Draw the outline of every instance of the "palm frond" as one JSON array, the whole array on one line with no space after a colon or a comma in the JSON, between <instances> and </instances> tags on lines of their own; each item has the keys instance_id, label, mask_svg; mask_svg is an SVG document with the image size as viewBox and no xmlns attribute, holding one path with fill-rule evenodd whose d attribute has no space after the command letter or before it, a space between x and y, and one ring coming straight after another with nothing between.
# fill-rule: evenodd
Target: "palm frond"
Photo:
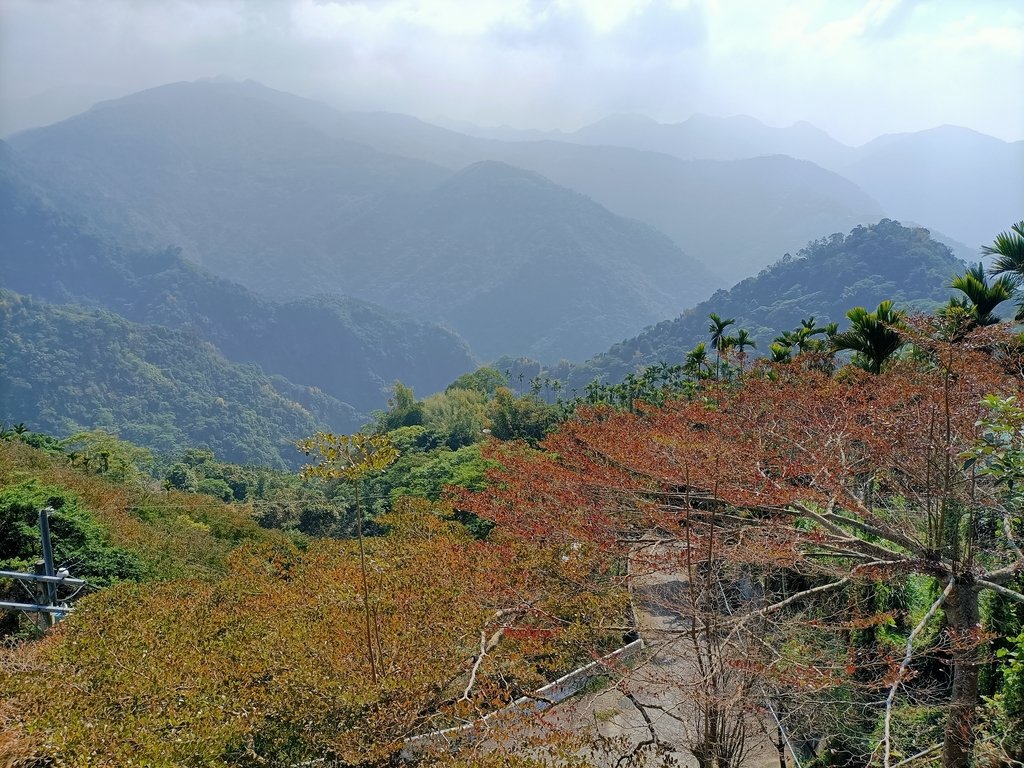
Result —
<instances>
[{"instance_id":1,"label":"palm frond","mask_svg":"<svg viewBox=\"0 0 1024 768\"><path fill-rule=\"evenodd\" d=\"M981 250L983 254L996 257L989 268L990 275L1013 274L1024 278L1024 220L1012 225L1010 231L999 233L991 246L983 246Z\"/></svg>"}]
</instances>

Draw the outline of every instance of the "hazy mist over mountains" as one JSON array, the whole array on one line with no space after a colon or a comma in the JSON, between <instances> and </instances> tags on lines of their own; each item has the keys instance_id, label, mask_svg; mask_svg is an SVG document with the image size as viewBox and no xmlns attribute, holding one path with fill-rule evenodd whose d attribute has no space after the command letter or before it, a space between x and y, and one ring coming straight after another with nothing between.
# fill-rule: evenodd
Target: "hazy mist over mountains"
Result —
<instances>
[{"instance_id":1,"label":"hazy mist over mountains","mask_svg":"<svg viewBox=\"0 0 1024 768\"><path fill-rule=\"evenodd\" d=\"M973 15L952 4L877 2L836 7L786 6L773 21L754 8L743 18L721 4L652 2L599 4L402 3L183 3L179 8L108 1L91 6L13 2L3 9L0 91L5 139L0 151L0 280L9 316L31 324L42 345L59 344L68 317L125 337L125 350L147 337L174 349L185 337L147 334L150 327L197 334L228 365L253 366L304 413L304 421L350 429L384 404L395 379L427 395L483 362L528 359L581 385L585 376L615 377L683 349L714 302L749 304L757 334L776 330L772 306L792 299L801 312L840 319L842 302L892 297L927 306L941 300L950 272L1024 212L1024 129L1021 116L994 107L1021 77L1020 13L996 3L975 3ZM805 256L781 272L773 266L815 241L869 231L870 260L849 249L833 253L819 278L795 277L818 262ZM31 374L5 384L2 419L17 403L50 402ZM922 64L919 52L927 42L956 41L956 51ZM733 70L759 53L776 55L774 71ZM85 408L73 415L50 412L48 425L80 424ZM20 300L28 296L70 309L56 316ZM250 374L232 369L221 378L238 392ZM793 38L786 24L805 35L804 47L777 54ZM991 93L976 83L998 69L1000 87ZM45 41L56 47L44 68L34 47ZM809 41L830 47L827 65ZM857 289L829 279L838 269ZM87 312L115 313L112 323Z\"/></svg>"},{"instance_id":2,"label":"hazy mist over mountains","mask_svg":"<svg viewBox=\"0 0 1024 768\"><path fill-rule=\"evenodd\" d=\"M617 113L647 115L663 123L678 123L694 115L750 115L773 127L809 122L845 144L856 147L884 134L912 132L947 124L965 126L1010 142L1024 138L1024 115L1007 105L1004 97L1024 91L1021 7L1003 0L932 2L917 0L862 0L733 3L698 0L568 0L527 2L439 0L291 0L269 3L258 0L213 0L160 3L8 0L0 11L0 134L68 118L92 104L170 82L220 76L255 80L350 111L393 111L435 121L440 116L469 123L572 132Z\"/></svg>"}]
</instances>

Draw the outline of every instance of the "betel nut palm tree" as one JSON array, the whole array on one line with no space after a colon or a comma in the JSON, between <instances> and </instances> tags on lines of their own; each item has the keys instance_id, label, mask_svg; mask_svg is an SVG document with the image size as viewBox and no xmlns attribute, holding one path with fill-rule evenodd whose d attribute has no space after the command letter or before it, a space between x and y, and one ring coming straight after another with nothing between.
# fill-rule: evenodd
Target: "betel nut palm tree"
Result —
<instances>
[{"instance_id":1,"label":"betel nut palm tree","mask_svg":"<svg viewBox=\"0 0 1024 768\"><path fill-rule=\"evenodd\" d=\"M1005 274L990 283L982 263L970 266L963 274L954 277L950 286L965 295L963 299L951 299L949 307L959 307L969 313L975 325L986 326L993 325L999 322L999 318L994 313L997 306L1013 297L1015 289L1014 280L1010 275Z\"/></svg>"},{"instance_id":2,"label":"betel nut palm tree","mask_svg":"<svg viewBox=\"0 0 1024 768\"><path fill-rule=\"evenodd\" d=\"M1011 226L1011 230L998 234L992 245L982 247L982 253L995 257L989 268L989 273L994 276L1006 276L1013 282L1014 288L1019 289L1024 280L1024 221L1019 221ZM1024 297L1018 304L1018 310L1015 318L1018 322L1024 320Z\"/></svg>"},{"instance_id":3,"label":"betel nut palm tree","mask_svg":"<svg viewBox=\"0 0 1024 768\"><path fill-rule=\"evenodd\" d=\"M716 351L716 363L715 372L716 378L720 378L721 368L720 364L722 354L727 345L727 337L725 333L726 328L735 323L735 319L724 319L716 313L712 312L709 316L711 322L708 329L711 341Z\"/></svg>"},{"instance_id":4,"label":"betel nut palm tree","mask_svg":"<svg viewBox=\"0 0 1024 768\"><path fill-rule=\"evenodd\" d=\"M855 307L846 313L852 325L847 331L835 334L831 339L835 350L849 350L854 352L853 363L872 373L879 374L886 362L894 356L905 344L899 330L904 318L904 312L894 309L892 301L887 300L880 303L873 313L862 307Z\"/></svg>"}]
</instances>

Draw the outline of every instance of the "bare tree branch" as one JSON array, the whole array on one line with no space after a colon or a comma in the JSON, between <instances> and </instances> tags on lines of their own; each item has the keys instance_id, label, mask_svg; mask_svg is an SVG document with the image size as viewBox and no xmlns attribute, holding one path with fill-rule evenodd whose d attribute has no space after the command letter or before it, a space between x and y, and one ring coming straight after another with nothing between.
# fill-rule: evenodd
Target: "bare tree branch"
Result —
<instances>
[{"instance_id":1,"label":"bare tree branch","mask_svg":"<svg viewBox=\"0 0 1024 768\"><path fill-rule=\"evenodd\" d=\"M940 743L898 762L893 764L891 768L898 768L933 753L941 749L943 745Z\"/></svg>"},{"instance_id":2,"label":"bare tree branch","mask_svg":"<svg viewBox=\"0 0 1024 768\"><path fill-rule=\"evenodd\" d=\"M834 582L798 592L783 600L738 617L728 635L724 638L723 643L728 643L735 634L746 624L755 618L762 617L775 612L810 596L834 590L850 582L852 577L845 577Z\"/></svg>"},{"instance_id":3,"label":"bare tree branch","mask_svg":"<svg viewBox=\"0 0 1024 768\"><path fill-rule=\"evenodd\" d=\"M836 514L830 509L825 513L828 519L837 521L842 525L849 525L864 533L878 537L899 544L915 554L922 555L926 553L926 548L923 543L906 533L895 530L888 526L882 527L869 523L860 517L852 518ZM869 509L862 504L858 504L859 511L876 519Z\"/></svg>"},{"instance_id":4,"label":"bare tree branch","mask_svg":"<svg viewBox=\"0 0 1024 768\"><path fill-rule=\"evenodd\" d=\"M1003 596L1018 602L1024 603L1024 594L1012 590L990 580L982 579L977 579L975 583L980 588L989 589Z\"/></svg>"},{"instance_id":5,"label":"bare tree branch","mask_svg":"<svg viewBox=\"0 0 1024 768\"><path fill-rule=\"evenodd\" d=\"M482 663L487 654L497 646L506 628L505 626L501 626L488 638L484 629L480 630L480 640L479 653L475 656L470 673L470 678L459 701L468 700L475 684L477 674ZM512 609L503 609L496 612L487 623L491 623L509 615L519 615L525 611L521 607Z\"/></svg>"},{"instance_id":6,"label":"bare tree branch","mask_svg":"<svg viewBox=\"0 0 1024 768\"><path fill-rule=\"evenodd\" d=\"M646 748L650 746L657 746L661 743L657 734L654 723L648 714L645 706L638 701L634 694L623 690L623 696L631 702L636 709L641 715L645 722L650 738L640 742L636 745L630 753L621 755L616 763L616 767L626 763L639 754Z\"/></svg>"},{"instance_id":7,"label":"bare tree branch","mask_svg":"<svg viewBox=\"0 0 1024 768\"><path fill-rule=\"evenodd\" d=\"M908 637L904 657L890 687L888 695L886 699L883 742L884 746L884 768L891 768L891 727L892 709L896 694L912 657L914 640L927 625L953 589L955 582L955 578L950 576L945 589L933 603L926 614L914 628Z\"/></svg>"},{"instance_id":8,"label":"bare tree branch","mask_svg":"<svg viewBox=\"0 0 1024 768\"><path fill-rule=\"evenodd\" d=\"M890 540L895 540L891 536L882 531L850 518L843 517L830 512L818 513L803 503L797 503L792 506L803 515L813 520L830 533L835 536L838 542L855 551L868 552L874 556L889 559L907 559L899 553L882 546L857 538L841 527L841 524L847 524L877 536ZM912 551L920 549L915 545Z\"/></svg>"}]
</instances>

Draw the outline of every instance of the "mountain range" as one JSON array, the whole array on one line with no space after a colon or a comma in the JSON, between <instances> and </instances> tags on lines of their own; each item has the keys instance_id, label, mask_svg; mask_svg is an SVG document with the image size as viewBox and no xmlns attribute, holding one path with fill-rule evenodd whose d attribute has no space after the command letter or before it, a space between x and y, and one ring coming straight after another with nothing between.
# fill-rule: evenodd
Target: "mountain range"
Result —
<instances>
[{"instance_id":1,"label":"mountain range","mask_svg":"<svg viewBox=\"0 0 1024 768\"><path fill-rule=\"evenodd\" d=\"M325 291L345 294L450 326L487 357L516 350L554 360L592 355L617 339L696 301L715 286L708 272L655 229L614 214L576 192L505 164L474 165L455 172L421 160L386 153L324 133L303 117L267 100L263 90L216 83L192 83L167 86L99 106L73 119L12 137L12 148L58 205L129 245L176 244L184 255L219 275L276 298L306 296ZM530 287L541 271L553 273L562 300L552 305L530 300ZM604 309L602 318L582 316L597 300Z\"/></svg>"},{"instance_id":2,"label":"mountain range","mask_svg":"<svg viewBox=\"0 0 1024 768\"><path fill-rule=\"evenodd\" d=\"M661 123L645 115L632 113L615 113L573 131L518 130L510 127L486 128L468 123L440 120L440 124L460 132L480 138L517 142L554 141L584 145L629 147L666 154L685 160L736 160L759 156L782 155L811 161L825 168L836 169L851 161L857 150L836 140L820 129L807 122L800 122L785 128L770 127L753 117L742 115L720 117L698 114L678 123Z\"/></svg>"},{"instance_id":3,"label":"mountain range","mask_svg":"<svg viewBox=\"0 0 1024 768\"><path fill-rule=\"evenodd\" d=\"M685 252L703 264L715 278L719 288L770 264L781 253L797 249L824 232L844 231L857 224L879 219L885 211L873 198L844 177L806 161L786 156L762 157L750 154L726 160L716 158L682 159L670 154L622 145L593 146L548 138L532 141L502 141L471 136L426 123L409 116L386 113L333 113L302 106L302 113L326 132L350 141L361 142L385 152L400 153L455 170L483 160L495 160L533 171L562 186L581 192L613 213L647 223L668 235ZM280 100L291 109L299 109L292 96ZM759 233L754 239L737 222Z\"/></svg>"},{"instance_id":4,"label":"mountain range","mask_svg":"<svg viewBox=\"0 0 1024 768\"><path fill-rule=\"evenodd\" d=\"M851 180L890 216L944 231L950 239L965 244L973 252L1024 211L1024 141L1006 142L963 127L946 125L919 132L883 135L855 148L844 144L805 121L777 129L748 116L718 117L697 114L680 123L661 123L642 115L616 114L572 132L519 131L512 129L484 129L463 123L458 128L477 137L525 143L547 140L578 144L626 147L663 153L684 160L732 160L777 155L806 160Z\"/></svg>"},{"instance_id":5,"label":"mountain range","mask_svg":"<svg viewBox=\"0 0 1024 768\"><path fill-rule=\"evenodd\" d=\"M0 420L33 420L59 432L99 425L116 428L156 448L199 440L240 459L288 464L296 431L324 428L350 432L382 405L395 379L425 395L441 389L482 360L537 359L528 365L581 389L595 377L612 382L646 364L679 361L705 334L709 311L735 317L763 346L807 316L841 321L845 310L890 298L907 307L931 307L949 296L948 279L964 265L940 240L957 241L883 217L893 209L909 209L906 219L971 239L991 224L983 243L1013 220L1020 179L1009 171L1021 146L951 128L879 139L859 148L845 147L806 123L775 130L748 118L700 118L669 126L635 116L614 116L572 134L444 128L402 114L345 112L253 83L175 83L101 104L71 119L0 141L0 285L10 354L0 380ZM78 371L93 387L55 382L50 370ZM205 414L196 428L174 404L190 403ZM146 431L143 413L148 396L158 429ZM979 193L975 174L987 174L991 188ZM61 350L79 337L92 340L84 348ZM976 195L977 205L958 204L964 195ZM147 358L148 343L166 354ZM221 433L242 448L232 454ZM222 429L228 416L242 431ZM270 427L253 423L265 410Z\"/></svg>"},{"instance_id":6,"label":"mountain range","mask_svg":"<svg viewBox=\"0 0 1024 768\"><path fill-rule=\"evenodd\" d=\"M382 407L388 390L397 378L424 392L438 391L476 363L462 339L437 325L392 313L357 299L327 294L279 303L210 273L182 257L178 248L139 249L123 247L83 229L81 222L59 210L32 182L13 151L0 142L0 285L10 291L5 301L5 366L0 376L0 421L25 421L61 434L95 426L114 427L145 445L164 450L167 440L181 445L216 444L221 455L280 466L296 461L290 442L318 428L349 433L364 423L370 410ZM221 445L224 436L211 428L196 434L197 422L167 407L187 402L211 404L220 398L252 415L235 421L227 434L243 433L233 446ZM154 422L167 426L159 435L142 431L140 360L156 367L144 369L181 389L173 396L163 390L148 400ZM84 335L106 336L106 347L96 342L87 353L72 343L69 351L61 348L75 336L65 332L70 324L82 325ZM59 369L71 390L55 388L53 369ZM158 361L146 355L149 342L164 350ZM220 384L195 378L199 370L208 371ZM76 386L75 381L93 381L91 387ZM267 433L277 434L276 442L266 443ZM118 349L133 350L129 357L119 356ZM229 411L212 412L227 420ZM12 379L28 386L10 387Z\"/></svg>"},{"instance_id":7,"label":"mountain range","mask_svg":"<svg viewBox=\"0 0 1024 768\"><path fill-rule=\"evenodd\" d=\"M1010 144L955 128L879 139L855 150L808 124L773 129L751 118L694 118L670 126L637 116L614 116L570 134L530 132L527 140L503 141L460 133L399 114L344 112L248 81L175 83L103 103L72 119L10 137L13 147L59 205L131 245L178 244L184 255L218 274L276 298L336 291L449 325L484 358L507 354L579 359L766 266L819 236L894 215L969 242L987 242L1024 198L1012 169L1024 143ZM564 310L541 318L522 301L534 258L565 264L576 279L563 283ZM574 320L596 297L608 314L597 323ZM628 264L632 290L620 291L614 279L623 277L608 265ZM482 161L515 166L481 172L469 169ZM459 205L474 199L472 218ZM519 296L507 307L493 298ZM543 188L544 205L529 207ZM548 253L533 255L541 239ZM544 176L530 180L521 169Z\"/></svg>"}]
</instances>

